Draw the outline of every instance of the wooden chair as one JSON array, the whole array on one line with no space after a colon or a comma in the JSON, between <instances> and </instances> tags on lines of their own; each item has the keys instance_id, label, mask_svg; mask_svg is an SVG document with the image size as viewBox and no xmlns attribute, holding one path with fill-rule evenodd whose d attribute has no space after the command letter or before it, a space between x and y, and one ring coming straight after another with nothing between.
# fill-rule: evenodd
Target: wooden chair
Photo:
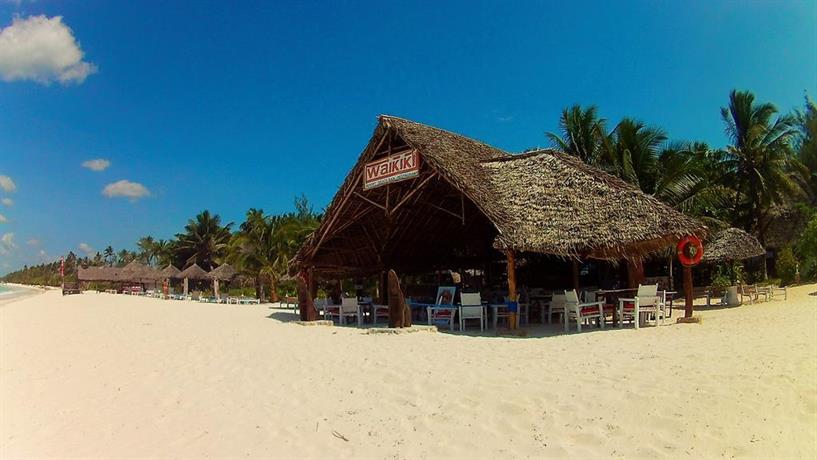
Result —
<instances>
[{"instance_id":1,"label":"wooden chair","mask_svg":"<svg viewBox=\"0 0 817 460\"><path fill-rule=\"evenodd\" d=\"M465 326L466 320L479 320L480 324L480 331L484 331L485 327L485 308L482 304L480 293L461 293L461 305L459 309L459 319L460 331L465 330Z\"/></svg>"},{"instance_id":2,"label":"wooden chair","mask_svg":"<svg viewBox=\"0 0 817 460\"><path fill-rule=\"evenodd\" d=\"M575 320L577 324L577 330L581 332L582 322L595 319L602 329L605 323L603 310L604 306L604 301L586 302L580 302L579 297L576 290L565 290L565 332L569 332L569 323L571 319Z\"/></svg>"}]
</instances>

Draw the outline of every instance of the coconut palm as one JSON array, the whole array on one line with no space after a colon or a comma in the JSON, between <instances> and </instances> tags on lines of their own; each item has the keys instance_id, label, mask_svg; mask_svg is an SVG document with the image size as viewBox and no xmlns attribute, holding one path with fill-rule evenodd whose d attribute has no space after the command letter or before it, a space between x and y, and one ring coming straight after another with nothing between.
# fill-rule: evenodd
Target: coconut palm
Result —
<instances>
[{"instance_id":1,"label":"coconut palm","mask_svg":"<svg viewBox=\"0 0 817 460\"><path fill-rule=\"evenodd\" d=\"M798 130L795 143L800 168L801 176L803 180L804 186L809 193L814 204L817 204L817 106L810 98L806 97L805 106L805 111L797 113L796 118L796 126Z\"/></svg>"},{"instance_id":2,"label":"coconut palm","mask_svg":"<svg viewBox=\"0 0 817 460\"><path fill-rule=\"evenodd\" d=\"M623 179L637 186L646 193L653 193L657 182L657 173L658 151L661 146L667 139L666 133L659 128L647 126L643 123L629 118L624 118L611 133L603 138L601 153L598 161L599 165Z\"/></svg>"},{"instance_id":3,"label":"coconut palm","mask_svg":"<svg viewBox=\"0 0 817 460\"><path fill-rule=\"evenodd\" d=\"M206 270L211 270L218 259L225 255L227 246L231 237L230 229L233 224L229 223L222 227L220 215L211 215L208 210L204 210L193 219L189 220L184 232L176 235L178 241L177 248L177 256L182 258L185 266L196 263Z\"/></svg>"},{"instance_id":4,"label":"coconut palm","mask_svg":"<svg viewBox=\"0 0 817 460\"><path fill-rule=\"evenodd\" d=\"M156 243L152 236L144 236L137 241L137 246L140 251L138 257L138 259L148 265L152 265L156 258Z\"/></svg>"},{"instance_id":5,"label":"coconut palm","mask_svg":"<svg viewBox=\"0 0 817 460\"><path fill-rule=\"evenodd\" d=\"M725 127L725 132L732 143L726 149L724 162L726 169L723 179L724 183L734 186L734 208L738 223L747 231L755 233L760 241L764 242L764 233L759 224L764 218L773 204L781 204L787 196L792 196L803 192L791 175L792 159L791 143L796 132L790 116L775 116L778 112L775 106L769 103L756 104L753 93L733 90L730 94L730 104L720 110Z\"/></svg>"},{"instance_id":6,"label":"coconut palm","mask_svg":"<svg viewBox=\"0 0 817 460\"><path fill-rule=\"evenodd\" d=\"M584 109L578 105L573 105L572 107L563 109L559 123L561 133L557 134L550 132L546 133L554 147L578 157L587 164L595 164L599 156L603 138L605 134L605 120L598 118L596 106L590 106Z\"/></svg>"}]
</instances>

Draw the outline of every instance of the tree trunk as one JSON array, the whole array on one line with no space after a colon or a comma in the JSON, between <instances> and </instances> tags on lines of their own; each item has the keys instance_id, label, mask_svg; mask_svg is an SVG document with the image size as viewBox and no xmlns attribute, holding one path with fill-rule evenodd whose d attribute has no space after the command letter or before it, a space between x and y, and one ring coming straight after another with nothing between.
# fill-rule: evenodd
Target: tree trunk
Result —
<instances>
[{"instance_id":1,"label":"tree trunk","mask_svg":"<svg viewBox=\"0 0 817 460\"><path fill-rule=\"evenodd\" d=\"M302 273L298 275L297 279L298 295L299 314L301 321L314 321L318 319L318 314L313 302L309 287L311 283L307 278L310 278L309 274Z\"/></svg>"},{"instance_id":2,"label":"tree trunk","mask_svg":"<svg viewBox=\"0 0 817 460\"><path fill-rule=\"evenodd\" d=\"M399 280L394 270L389 270L387 274L388 284L389 328L396 328L409 327L412 325L410 309L406 303L400 285Z\"/></svg>"},{"instance_id":3,"label":"tree trunk","mask_svg":"<svg viewBox=\"0 0 817 460\"><path fill-rule=\"evenodd\" d=\"M270 284L270 302L279 302L277 277L273 274L269 274Z\"/></svg>"}]
</instances>

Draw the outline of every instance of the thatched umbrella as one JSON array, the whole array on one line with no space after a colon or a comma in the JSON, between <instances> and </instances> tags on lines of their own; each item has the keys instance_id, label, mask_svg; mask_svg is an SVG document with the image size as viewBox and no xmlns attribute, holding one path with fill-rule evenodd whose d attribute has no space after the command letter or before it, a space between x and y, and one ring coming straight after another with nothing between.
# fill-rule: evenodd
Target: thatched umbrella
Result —
<instances>
[{"instance_id":1,"label":"thatched umbrella","mask_svg":"<svg viewBox=\"0 0 817 460\"><path fill-rule=\"evenodd\" d=\"M207 272L195 263L175 276L175 278L179 279L183 279L184 287L184 295L188 295L189 280L200 281L205 281L210 279Z\"/></svg>"},{"instance_id":2,"label":"thatched umbrella","mask_svg":"<svg viewBox=\"0 0 817 460\"><path fill-rule=\"evenodd\" d=\"M120 270L122 281L143 282L148 279L150 274L147 266L136 260L133 260Z\"/></svg>"},{"instance_id":3,"label":"thatched umbrella","mask_svg":"<svg viewBox=\"0 0 817 460\"><path fill-rule=\"evenodd\" d=\"M716 234L704 246L704 253L702 260L709 263L727 261L734 261L743 260L764 255L765 251L763 247L755 237L742 230L735 228L729 228Z\"/></svg>"},{"instance_id":4,"label":"thatched umbrella","mask_svg":"<svg viewBox=\"0 0 817 460\"><path fill-rule=\"evenodd\" d=\"M233 279L237 274L236 270L232 267L229 264L225 263L214 269L208 274L210 278L213 282L214 293L215 297L219 297L219 285L220 281L229 281Z\"/></svg>"},{"instance_id":5,"label":"thatched umbrella","mask_svg":"<svg viewBox=\"0 0 817 460\"><path fill-rule=\"evenodd\" d=\"M166 279L175 278L182 271L177 268L171 264L170 264L159 272L161 279Z\"/></svg>"}]
</instances>

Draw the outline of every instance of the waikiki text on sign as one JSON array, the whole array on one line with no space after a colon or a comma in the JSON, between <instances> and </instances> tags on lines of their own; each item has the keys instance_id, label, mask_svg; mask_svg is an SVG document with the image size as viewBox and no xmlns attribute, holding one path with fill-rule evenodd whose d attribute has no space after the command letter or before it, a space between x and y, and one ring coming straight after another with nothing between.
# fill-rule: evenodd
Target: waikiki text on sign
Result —
<instances>
[{"instance_id":1,"label":"waikiki text on sign","mask_svg":"<svg viewBox=\"0 0 817 460\"><path fill-rule=\"evenodd\" d=\"M364 178L364 190L372 189L387 184L417 177L419 174L420 164L419 153L415 150L396 154L377 160L370 162L365 165Z\"/></svg>"}]
</instances>

